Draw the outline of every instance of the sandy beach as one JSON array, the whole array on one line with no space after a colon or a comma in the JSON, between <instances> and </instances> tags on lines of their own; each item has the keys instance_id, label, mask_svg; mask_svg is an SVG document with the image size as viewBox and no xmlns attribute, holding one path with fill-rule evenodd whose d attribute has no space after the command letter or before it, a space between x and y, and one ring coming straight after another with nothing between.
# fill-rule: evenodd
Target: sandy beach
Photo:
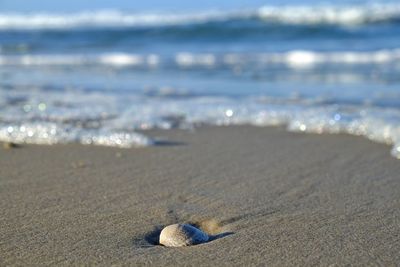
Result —
<instances>
[{"instance_id":1,"label":"sandy beach","mask_svg":"<svg viewBox=\"0 0 400 267\"><path fill-rule=\"evenodd\" d=\"M400 263L400 161L391 157L388 146L371 142L363 138L345 135L321 135L290 133L281 128L259 128L247 126L202 127L193 132L181 130L153 131L145 133L164 141L157 146L140 148L124 149L73 144L48 146L25 145L15 148L0 148L0 266L84 265L221 266L302 266L316 265L395 266ZM178 222L187 222L199 225L211 234L227 234L208 243L184 248L168 248L154 244L154 236L161 227Z\"/></svg>"}]
</instances>

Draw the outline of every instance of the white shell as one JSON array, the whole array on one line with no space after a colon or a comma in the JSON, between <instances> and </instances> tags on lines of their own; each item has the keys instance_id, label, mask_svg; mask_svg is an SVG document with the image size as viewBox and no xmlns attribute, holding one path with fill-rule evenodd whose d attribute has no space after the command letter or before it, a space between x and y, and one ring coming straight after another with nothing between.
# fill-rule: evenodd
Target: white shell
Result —
<instances>
[{"instance_id":1,"label":"white shell","mask_svg":"<svg viewBox=\"0 0 400 267\"><path fill-rule=\"evenodd\" d=\"M162 245L169 247L177 247L193 245L203 243L208 241L209 237L206 233L195 227L188 224L174 224L165 227L160 233L159 242Z\"/></svg>"}]
</instances>

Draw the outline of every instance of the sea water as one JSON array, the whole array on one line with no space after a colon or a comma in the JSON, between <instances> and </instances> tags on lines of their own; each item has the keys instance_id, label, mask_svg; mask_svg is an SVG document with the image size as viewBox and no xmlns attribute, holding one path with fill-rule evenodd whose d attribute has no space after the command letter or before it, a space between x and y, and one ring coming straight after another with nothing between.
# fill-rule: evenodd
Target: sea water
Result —
<instances>
[{"instance_id":1,"label":"sea water","mask_svg":"<svg viewBox=\"0 0 400 267\"><path fill-rule=\"evenodd\" d=\"M400 157L400 2L377 1L308 3L304 1L290 4L273 4L241 10L202 10L187 12L139 12L115 10L99 10L70 13L0 13L0 140L20 143L51 144L76 142L87 144L127 147L153 145L155 141L136 131L145 129L160 128L164 129L181 128L189 129L204 124L218 125L247 124L261 126L282 125L293 131L320 133L345 133L363 136L375 141L393 145L392 156Z\"/></svg>"}]
</instances>

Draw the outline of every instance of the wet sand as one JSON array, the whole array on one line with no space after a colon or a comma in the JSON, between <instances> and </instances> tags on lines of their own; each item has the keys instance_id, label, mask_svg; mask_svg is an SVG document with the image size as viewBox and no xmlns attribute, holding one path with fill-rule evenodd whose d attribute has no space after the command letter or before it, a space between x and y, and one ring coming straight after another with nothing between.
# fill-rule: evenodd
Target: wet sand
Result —
<instances>
[{"instance_id":1,"label":"wet sand","mask_svg":"<svg viewBox=\"0 0 400 267\"><path fill-rule=\"evenodd\" d=\"M174 266L179 265L207 266L298 265L375 265L394 266L400 264L400 161L391 157L388 146L371 142L362 138L344 135L320 135L289 133L279 128L258 128L247 126L230 127L203 127L193 132L180 130L147 132L165 141L154 147L127 149L75 145L0 147L0 265L130 265ZM208 243L184 248L168 248L157 245L157 233L162 226L179 222L188 222L202 227L209 233L222 235Z\"/></svg>"}]
</instances>

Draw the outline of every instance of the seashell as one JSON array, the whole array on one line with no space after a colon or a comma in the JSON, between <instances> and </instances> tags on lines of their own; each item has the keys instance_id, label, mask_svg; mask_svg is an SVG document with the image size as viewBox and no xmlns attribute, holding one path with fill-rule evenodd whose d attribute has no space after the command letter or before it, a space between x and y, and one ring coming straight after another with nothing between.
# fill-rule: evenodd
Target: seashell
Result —
<instances>
[{"instance_id":1,"label":"seashell","mask_svg":"<svg viewBox=\"0 0 400 267\"><path fill-rule=\"evenodd\" d=\"M206 233L199 229L191 225L187 224L174 224L165 227L160 233L159 242L162 245L169 247L177 247L194 245L204 243L208 241L210 237Z\"/></svg>"}]
</instances>

